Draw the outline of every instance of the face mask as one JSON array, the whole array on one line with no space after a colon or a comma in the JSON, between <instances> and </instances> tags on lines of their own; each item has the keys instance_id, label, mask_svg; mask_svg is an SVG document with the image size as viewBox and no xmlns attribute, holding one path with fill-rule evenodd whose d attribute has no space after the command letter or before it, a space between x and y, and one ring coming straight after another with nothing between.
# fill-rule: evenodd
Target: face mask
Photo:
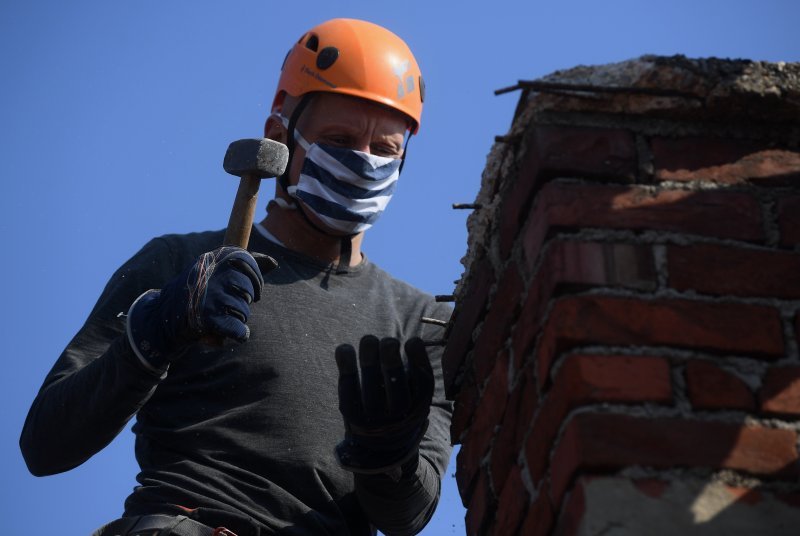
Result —
<instances>
[{"instance_id":1,"label":"face mask","mask_svg":"<svg viewBox=\"0 0 800 536\"><path fill-rule=\"evenodd\" d=\"M386 208L395 189L402 160L372 155L366 152L314 143L310 145L296 128L294 137L306 152L298 184L287 188L288 194L303 203L305 209L312 211L329 229L347 235L360 233L370 228ZM287 126L288 120L281 118Z\"/></svg>"}]
</instances>

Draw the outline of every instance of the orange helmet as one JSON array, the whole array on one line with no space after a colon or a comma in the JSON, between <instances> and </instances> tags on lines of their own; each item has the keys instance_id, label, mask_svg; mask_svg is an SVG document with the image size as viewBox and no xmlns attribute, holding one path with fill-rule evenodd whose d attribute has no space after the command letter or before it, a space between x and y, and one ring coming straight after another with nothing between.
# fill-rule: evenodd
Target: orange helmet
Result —
<instances>
[{"instance_id":1,"label":"orange helmet","mask_svg":"<svg viewBox=\"0 0 800 536\"><path fill-rule=\"evenodd\" d=\"M283 64L272 108L273 113L281 110L286 93L296 98L311 92L328 92L354 96L370 100L400 111L413 121L409 129L415 135L419 127L424 96L424 85L418 65L406 43L395 34L380 26L364 21L352 19L333 19L316 26L303 35L287 54Z\"/></svg>"}]
</instances>

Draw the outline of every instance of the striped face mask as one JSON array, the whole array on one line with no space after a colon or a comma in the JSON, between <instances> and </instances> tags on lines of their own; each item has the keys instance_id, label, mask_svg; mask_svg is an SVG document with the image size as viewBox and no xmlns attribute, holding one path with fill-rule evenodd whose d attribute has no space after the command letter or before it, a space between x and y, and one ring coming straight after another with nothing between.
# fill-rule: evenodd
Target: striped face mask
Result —
<instances>
[{"instance_id":1,"label":"striped face mask","mask_svg":"<svg viewBox=\"0 0 800 536\"><path fill-rule=\"evenodd\" d=\"M346 235L358 234L370 228L388 205L396 186L402 160L374 155L360 151L315 143L310 145L295 128L295 139L305 149L306 153L298 184L287 188L287 194L300 201L330 229Z\"/></svg>"}]
</instances>

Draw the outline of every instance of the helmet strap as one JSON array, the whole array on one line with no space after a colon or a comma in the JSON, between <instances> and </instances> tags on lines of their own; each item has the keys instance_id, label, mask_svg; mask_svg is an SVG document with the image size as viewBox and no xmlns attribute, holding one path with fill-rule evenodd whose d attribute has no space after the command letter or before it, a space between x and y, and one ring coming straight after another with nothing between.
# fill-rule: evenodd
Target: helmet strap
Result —
<instances>
[{"instance_id":1,"label":"helmet strap","mask_svg":"<svg viewBox=\"0 0 800 536\"><path fill-rule=\"evenodd\" d=\"M293 111L288 123L287 130L287 145L289 156L286 168L283 174L278 177L277 181L284 191L288 193L289 181L289 176L296 143L294 135L296 125L302 113L313 97L313 93L306 93L301 99Z\"/></svg>"},{"instance_id":2,"label":"helmet strap","mask_svg":"<svg viewBox=\"0 0 800 536\"><path fill-rule=\"evenodd\" d=\"M348 273L352 255L352 235L350 236L342 236L340 243L340 256L336 271L337 274Z\"/></svg>"},{"instance_id":3,"label":"helmet strap","mask_svg":"<svg viewBox=\"0 0 800 536\"><path fill-rule=\"evenodd\" d=\"M404 166L410 140L413 135L409 134L408 138L406 139L405 144L403 149L403 153L401 159L401 163L399 167L398 174L402 173L402 170Z\"/></svg>"},{"instance_id":4,"label":"helmet strap","mask_svg":"<svg viewBox=\"0 0 800 536\"><path fill-rule=\"evenodd\" d=\"M352 240L357 234L344 235L340 237L340 250L339 261L336 266L336 274L342 274L348 272L352 256ZM330 233L313 222L306 212L301 202L297 202L295 205L302 216L311 227L322 234L329 236L335 236Z\"/></svg>"}]
</instances>

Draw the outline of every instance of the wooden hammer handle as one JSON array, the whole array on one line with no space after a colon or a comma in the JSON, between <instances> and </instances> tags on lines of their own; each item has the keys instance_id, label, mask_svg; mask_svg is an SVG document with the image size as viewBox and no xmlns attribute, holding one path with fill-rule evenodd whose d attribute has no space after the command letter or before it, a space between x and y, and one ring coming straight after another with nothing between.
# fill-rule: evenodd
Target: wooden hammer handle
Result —
<instances>
[{"instance_id":1,"label":"wooden hammer handle","mask_svg":"<svg viewBox=\"0 0 800 536\"><path fill-rule=\"evenodd\" d=\"M237 246L244 249L248 247L251 230L253 223L261 178L250 175L245 175L241 177L240 182L231 212L223 243L223 245L228 245Z\"/></svg>"},{"instance_id":2,"label":"wooden hammer handle","mask_svg":"<svg viewBox=\"0 0 800 536\"><path fill-rule=\"evenodd\" d=\"M231 213L228 226L223 241L223 246L236 246L244 249L248 248L254 217L261 178L246 176L241 178L240 183ZM268 255L257 252L250 252L262 273L267 273L278 266L276 261Z\"/></svg>"}]
</instances>

